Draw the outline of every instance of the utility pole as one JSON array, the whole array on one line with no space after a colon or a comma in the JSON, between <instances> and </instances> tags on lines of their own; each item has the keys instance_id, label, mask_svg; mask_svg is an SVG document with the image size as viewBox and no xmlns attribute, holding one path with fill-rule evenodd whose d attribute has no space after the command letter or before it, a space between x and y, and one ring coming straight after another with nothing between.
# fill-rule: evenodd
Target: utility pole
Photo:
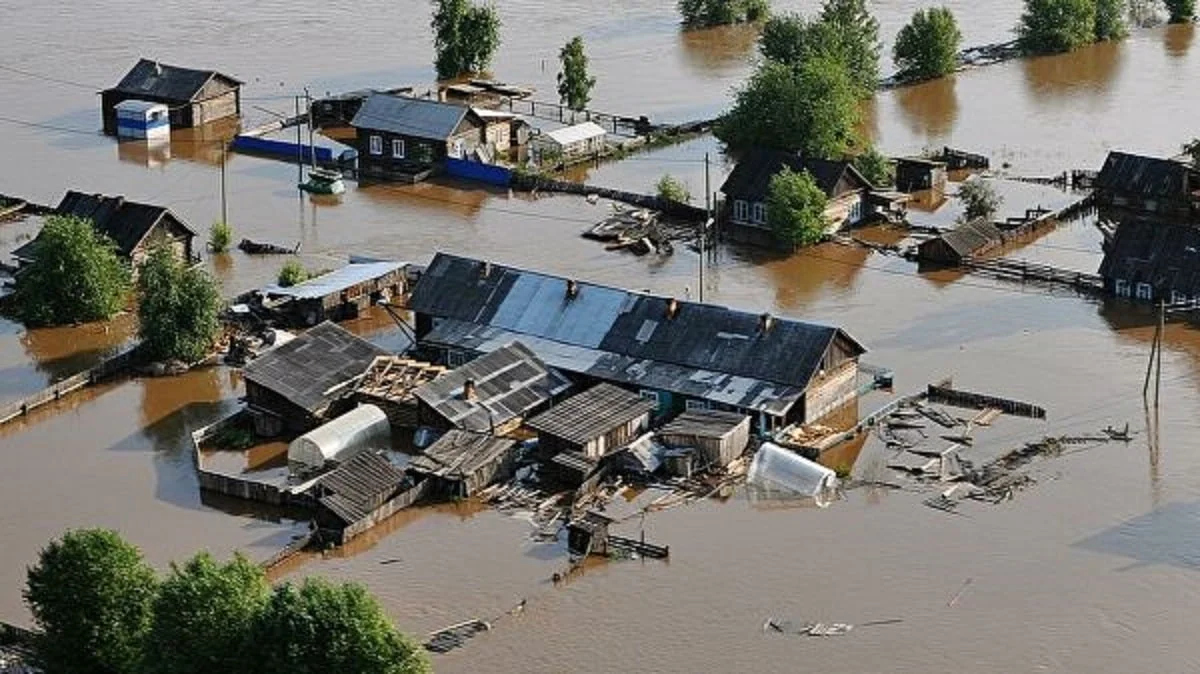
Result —
<instances>
[{"instance_id":1,"label":"utility pole","mask_svg":"<svg viewBox=\"0 0 1200 674\"><path fill-rule=\"evenodd\" d=\"M699 279L699 300L702 304L704 300L704 270L706 259L706 241L709 227L712 221L710 189L709 162L709 153L705 152L705 221L700 232Z\"/></svg>"},{"instance_id":2,"label":"utility pole","mask_svg":"<svg viewBox=\"0 0 1200 674\"><path fill-rule=\"evenodd\" d=\"M308 87L304 87L307 110L307 122L309 137L309 143L310 159L312 168L316 168L315 155L314 135L312 111L312 99Z\"/></svg>"},{"instance_id":3,"label":"utility pole","mask_svg":"<svg viewBox=\"0 0 1200 674\"><path fill-rule=\"evenodd\" d=\"M294 98L295 108L296 131L298 160L298 184L303 182L303 151L301 130L299 122L300 112L300 98L297 94Z\"/></svg>"},{"instance_id":4,"label":"utility pole","mask_svg":"<svg viewBox=\"0 0 1200 674\"><path fill-rule=\"evenodd\" d=\"M227 226L229 223L227 209L227 172L226 168L227 154L227 147L222 140L221 149L220 184L221 190L221 222Z\"/></svg>"},{"instance_id":5,"label":"utility pole","mask_svg":"<svg viewBox=\"0 0 1200 674\"><path fill-rule=\"evenodd\" d=\"M1155 407L1157 411L1159 404L1159 397L1161 382L1161 365L1162 345L1165 334L1165 299L1160 298L1159 308L1158 329L1158 346L1156 355L1155 378Z\"/></svg>"}]
</instances>

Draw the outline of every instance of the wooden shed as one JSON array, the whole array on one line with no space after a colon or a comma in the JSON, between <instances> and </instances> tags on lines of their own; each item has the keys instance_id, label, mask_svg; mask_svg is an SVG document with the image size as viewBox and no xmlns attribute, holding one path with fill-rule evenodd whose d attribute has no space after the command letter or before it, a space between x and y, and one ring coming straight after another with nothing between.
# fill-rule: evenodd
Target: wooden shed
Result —
<instances>
[{"instance_id":1,"label":"wooden shed","mask_svg":"<svg viewBox=\"0 0 1200 674\"><path fill-rule=\"evenodd\" d=\"M913 192L925 190L930 190L938 194L944 194L947 177L947 168L945 163L921 157L905 157L896 160L896 170L895 177L896 189L905 192Z\"/></svg>"},{"instance_id":2,"label":"wooden shed","mask_svg":"<svg viewBox=\"0 0 1200 674\"><path fill-rule=\"evenodd\" d=\"M515 440L459 430L450 430L424 451L422 455L413 458L409 465L409 471L432 481L430 494L439 494L456 498L468 498L495 481L506 479L512 474L518 446Z\"/></svg>"},{"instance_id":3,"label":"wooden shed","mask_svg":"<svg viewBox=\"0 0 1200 674\"><path fill-rule=\"evenodd\" d=\"M410 506L424 495L427 487L424 483L415 483L400 469L392 465L382 454L364 451L319 479L310 492L318 504L314 518L321 539L340 545L347 542L403 508Z\"/></svg>"},{"instance_id":4,"label":"wooden shed","mask_svg":"<svg viewBox=\"0 0 1200 674\"><path fill-rule=\"evenodd\" d=\"M741 455L749 443L750 433L750 417L741 414L715 410L696 410L685 412L659 430L658 436L665 445L676 447L691 447L696 449L702 465L717 468L724 468Z\"/></svg>"},{"instance_id":5,"label":"wooden shed","mask_svg":"<svg viewBox=\"0 0 1200 674\"><path fill-rule=\"evenodd\" d=\"M957 266L967 259L984 253L1004 243L1003 233L993 224L984 217L960 225L956 228L921 243L918 247L918 260L923 263L947 266Z\"/></svg>"},{"instance_id":6,"label":"wooden shed","mask_svg":"<svg viewBox=\"0 0 1200 674\"><path fill-rule=\"evenodd\" d=\"M537 431L539 438L539 452L548 455L564 451L576 451L590 459L597 459L624 446L648 427L651 413L656 409L656 402L607 383L600 383L590 389L572 397L530 420L527 425Z\"/></svg>"},{"instance_id":7,"label":"wooden shed","mask_svg":"<svg viewBox=\"0 0 1200 674\"><path fill-rule=\"evenodd\" d=\"M608 527L614 521L604 514L590 509L584 515L569 522L567 527L568 535L568 551L572 557L582 557L592 554L605 557L608 553Z\"/></svg>"},{"instance_id":8,"label":"wooden shed","mask_svg":"<svg viewBox=\"0 0 1200 674\"><path fill-rule=\"evenodd\" d=\"M103 124L105 133L114 134L118 131L117 105L129 99L167 105L168 111L171 128L191 128L240 115L240 80L213 70L200 70L169 65L147 59L141 59L116 86L101 92Z\"/></svg>"}]
</instances>

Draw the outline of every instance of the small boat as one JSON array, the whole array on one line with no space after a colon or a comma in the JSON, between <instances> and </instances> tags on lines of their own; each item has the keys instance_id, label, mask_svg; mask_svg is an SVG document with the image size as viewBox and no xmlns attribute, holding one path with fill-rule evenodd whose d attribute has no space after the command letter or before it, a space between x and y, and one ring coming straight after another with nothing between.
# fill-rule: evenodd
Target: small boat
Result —
<instances>
[{"instance_id":1,"label":"small boat","mask_svg":"<svg viewBox=\"0 0 1200 674\"><path fill-rule=\"evenodd\" d=\"M311 168L308 174L308 180L300 184L298 188L313 194L335 195L345 193L345 187L341 172L333 169Z\"/></svg>"}]
</instances>

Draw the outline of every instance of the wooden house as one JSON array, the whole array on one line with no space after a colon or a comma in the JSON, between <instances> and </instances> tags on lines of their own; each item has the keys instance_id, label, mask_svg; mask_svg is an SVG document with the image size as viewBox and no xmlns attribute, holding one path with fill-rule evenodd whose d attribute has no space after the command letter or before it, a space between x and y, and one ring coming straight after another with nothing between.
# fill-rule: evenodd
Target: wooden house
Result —
<instances>
[{"instance_id":1,"label":"wooden house","mask_svg":"<svg viewBox=\"0 0 1200 674\"><path fill-rule=\"evenodd\" d=\"M695 410L685 412L658 430L658 438L667 446L695 448L701 464L722 470L745 451L750 439L750 418L742 414L712 410Z\"/></svg>"},{"instance_id":2,"label":"wooden house","mask_svg":"<svg viewBox=\"0 0 1200 674\"><path fill-rule=\"evenodd\" d=\"M310 492L317 504L314 520L321 541L341 545L346 543L400 510L411 505L425 495L428 486L423 483L414 483L405 472L394 466L380 453L364 451L320 478Z\"/></svg>"},{"instance_id":3,"label":"wooden house","mask_svg":"<svg viewBox=\"0 0 1200 674\"><path fill-rule=\"evenodd\" d=\"M895 181L896 189L903 192L913 192L929 190L936 194L944 194L947 177L947 168L945 163L921 157L904 157L896 160L895 169Z\"/></svg>"},{"instance_id":4,"label":"wooden house","mask_svg":"<svg viewBox=\"0 0 1200 674\"><path fill-rule=\"evenodd\" d=\"M471 160L483 144L483 135L486 123L468 107L450 103L371 92L350 123L356 130L360 174L367 177L417 182L442 169L447 158Z\"/></svg>"},{"instance_id":5,"label":"wooden house","mask_svg":"<svg viewBox=\"0 0 1200 674\"><path fill-rule=\"evenodd\" d=\"M796 172L808 172L829 201L825 213L830 232L860 224L871 213L867 198L873 187L850 162L801 157L794 153L774 150L754 149L744 155L721 187L721 192L725 195L724 220L724 231L730 239L758 245L777 247L781 245L770 228L767 215L767 200L771 178L787 167Z\"/></svg>"},{"instance_id":6,"label":"wooden house","mask_svg":"<svg viewBox=\"0 0 1200 674\"><path fill-rule=\"evenodd\" d=\"M606 130L594 122L586 122L564 128L538 134L531 139L531 156L535 163L552 163L562 160L595 155L602 152L605 148Z\"/></svg>"},{"instance_id":7,"label":"wooden house","mask_svg":"<svg viewBox=\"0 0 1200 674\"><path fill-rule=\"evenodd\" d=\"M529 420L527 425L538 432L539 452L547 455L564 451L576 451L591 459L597 459L624 446L648 428L651 412L657 407L654 402L637 394L607 383L601 383L558 404L549 410Z\"/></svg>"},{"instance_id":8,"label":"wooden house","mask_svg":"<svg viewBox=\"0 0 1200 674\"><path fill-rule=\"evenodd\" d=\"M211 70L199 70L169 65L141 58L116 86L101 92L103 126L105 133L116 134L118 130L117 105L129 99L163 104L168 107L171 128L193 128L223 119L240 116L240 89L242 82L230 76Z\"/></svg>"},{"instance_id":9,"label":"wooden house","mask_svg":"<svg viewBox=\"0 0 1200 674\"><path fill-rule=\"evenodd\" d=\"M362 261L349 264L343 267L292 286L269 285L258 291L257 301L283 323L296 327L309 327L328 320L341 321L356 318L373 304L398 298L406 293L406 271L404 263L392 261Z\"/></svg>"},{"instance_id":10,"label":"wooden house","mask_svg":"<svg viewBox=\"0 0 1200 674\"><path fill-rule=\"evenodd\" d=\"M120 196L113 197L69 191L54 210L55 215L71 216L91 221L94 228L114 242L119 255L128 260L135 271L157 245L168 246L177 258L189 264L198 260L193 245L196 232L166 207L152 205L129 201ZM36 258L37 238L13 250L12 256L23 266Z\"/></svg>"},{"instance_id":11,"label":"wooden house","mask_svg":"<svg viewBox=\"0 0 1200 674\"><path fill-rule=\"evenodd\" d=\"M855 399L858 362L865 348L840 328L604 286L439 252L417 283L407 305L415 314L416 337L429 359L456 365L519 340L544 363L581 383L606 382L630 389L655 403L655 416L666 418L688 409L718 409L750 415L756 428L766 431L793 423L810 423Z\"/></svg>"},{"instance_id":12,"label":"wooden house","mask_svg":"<svg viewBox=\"0 0 1200 674\"><path fill-rule=\"evenodd\" d=\"M360 403L371 404L383 410L393 428L414 429L421 424L418 401L414 393L417 388L433 380L447 372L448 368L401 356L378 356L373 362L357 385L355 396Z\"/></svg>"},{"instance_id":13,"label":"wooden house","mask_svg":"<svg viewBox=\"0 0 1200 674\"><path fill-rule=\"evenodd\" d=\"M388 355L386 351L330 322L324 322L293 340L268 351L249 363L244 369L246 400L254 418L256 431L262 436L273 437L287 430L300 433L316 427L336 414L339 402L352 393L360 378L379 356Z\"/></svg>"},{"instance_id":14,"label":"wooden house","mask_svg":"<svg viewBox=\"0 0 1200 674\"><path fill-rule=\"evenodd\" d=\"M1179 161L1142 156L1113 151L1108 156L1094 183L1097 204L1103 207L1110 207L1171 218L1188 219L1200 213L1200 171Z\"/></svg>"},{"instance_id":15,"label":"wooden house","mask_svg":"<svg viewBox=\"0 0 1200 674\"><path fill-rule=\"evenodd\" d=\"M1113 296L1152 302L1164 301L1171 304L1193 303L1200 301L1200 228L1189 225L1162 222L1128 221L1119 225L1112 240L1105 244L1105 254L1099 270L1106 291Z\"/></svg>"},{"instance_id":16,"label":"wooden house","mask_svg":"<svg viewBox=\"0 0 1200 674\"><path fill-rule=\"evenodd\" d=\"M991 222L984 217L961 224L956 228L924 241L918 245L918 262L939 266L959 266L966 259L980 255L1003 244L1004 240L1003 233Z\"/></svg>"},{"instance_id":17,"label":"wooden house","mask_svg":"<svg viewBox=\"0 0 1200 674\"><path fill-rule=\"evenodd\" d=\"M422 453L411 460L408 470L433 482L428 493L456 498L468 498L493 483L512 476L516 456L519 446L513 439L466 431L449 430Z\"/></svg>"}]
</instances>

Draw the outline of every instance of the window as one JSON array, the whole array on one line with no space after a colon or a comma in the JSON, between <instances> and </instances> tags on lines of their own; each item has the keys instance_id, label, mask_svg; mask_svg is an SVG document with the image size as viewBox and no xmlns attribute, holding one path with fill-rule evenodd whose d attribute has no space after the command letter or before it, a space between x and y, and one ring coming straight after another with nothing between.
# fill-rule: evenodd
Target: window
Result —
<instances>
[{"instance_id":1,"label":"window","mask_svg":"<svg viewBox=\"0 0 1200 674\"><path fill-rule=\"evenodd\" d=\"M765 224L767 220L766 209L766 204L762 202L755 202L753 205L753 222L757 224Z\"/></svg>"},{"instance_id":2,"label":"window","mask_svg":"<svg viewBox=\"0 0 1200 674\"><path fill-rule=\"evenodd\" d=\"M736 200L734 203L734 220L740 222L744 222L748 220L748 203L744 200Z\"/></svg>"},{"instance_id":3,"label":"window","mask_svg":"<svg viewBox=\"0 0 1200 674\"><path fill-rule=\"evenodd\" d=\"M456 351L448 351L447 356L447 365L451 367L459 367L473 360L468 352L454 350Z\"/></svg>"},{"instance_id":4,"label":"window","mask_svg":"<svg viewBox=\"0 0 1200 674\"><path fill-rule=\"evenodd\" d=\"M1175 290L1172 290L1171 299L1171 304L1185 304L1189 302L1189 299L1187 295Z\"/></svg>"},{"instance_id":5,"label":"window","mask_svg":"<svg viewBox=\"0 0 1200 674\"><path fill-rule=\"evenodd\" d=\"M377 135L372 135L369 139L369 150L371 155L381 155L383 152L383 148L382 137Z\"/></svg>"},{"instance_id":6,"label":"window","mask_svg":"<svg viewBox=\"0 0 1200 674\"><path fill-rule=\"evenodd\" d=\"M641 397L653 401L656 405L660 405L659 392L652 390L646 390L644 389L639 392Z\"/></svg>"},{"instance_id":7,"label":"window","mask_svg":"<svg viewBox=\"0 0 1200 674\"><path fill-rule=\"evenodd\" d=\"M405 159L405 141L402 139L392 139L392 157L398 159Z\"/></svg>"},{"instance_id":8,"label":"window","mask_svg":"<svg viewBox=\"0 0 1200 674\"><path fill-rule=\"evenodd\" d=\"M685 403L685 409L688 411L702 411L712 409L708 401L688 399Z\"/></svg>"},{"instance_id":9,"label":"window","mask_svg":"<svg viewBox=\"0 0 1200 674\"><path fill-rule=\"evenodd\" d=\"M849 213L849 224L855 224L862 219L862 198L860 197L855 200L852 204Z\"/></svg>"},{"instance_id":10,"label":"window","mask_svg":"<svg viewBox=\"0 0 1200 674\"><path fill-rule=\"evenodd\" d=\"M1136 287L1136 298L1140 300L1149 300L1153 299L1153 290L1151 285L1147 283L1138 283Z\"/></svg>"},{"instance_id":11,"label":"window","mask_svg":"<svg viewBox=\"0 0 1200 674\"><path fill-rule=\"evenodd\" d=\"M1117 279L1115 282L1115 294L1120 297L1130 297L1130 289L1129 282L1123 279Z\"/></svg>"}]
</instances>

